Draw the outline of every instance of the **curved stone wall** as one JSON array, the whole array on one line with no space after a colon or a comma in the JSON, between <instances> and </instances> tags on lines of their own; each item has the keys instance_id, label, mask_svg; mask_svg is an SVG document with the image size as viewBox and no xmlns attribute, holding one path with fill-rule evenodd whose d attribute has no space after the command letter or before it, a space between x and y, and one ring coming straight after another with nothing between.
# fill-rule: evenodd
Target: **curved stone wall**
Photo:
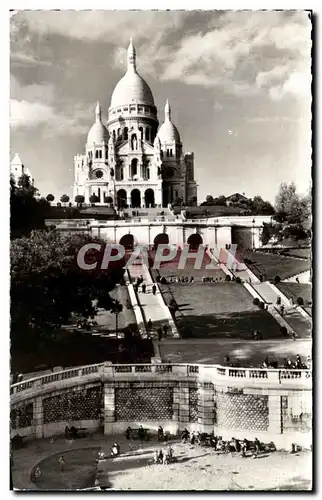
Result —
<instances>
[{"instance_id":1,"label":"curved stone wall","mask_svg":"<svg viewBox=\"0 0 322 500\"><path fill-rule=\"evenodd\" d=\"M278 447L288 447L292 441L306 446L311 444L312 396L311 372L307 370L289 370L230 368L217 365L156 364L138 365L115 365L105 363L68 370L37 378L11 386L11 433L38 438L49 437L63 432L66 424L93 430L104 427L105 434L123 433L128 426L135 427L141 425L155 431L159 425L173 434L184 428L216 433L226 438L230 437L255 439L254 437L267 441L273 440Z\"/></svg>"}]
</instances>

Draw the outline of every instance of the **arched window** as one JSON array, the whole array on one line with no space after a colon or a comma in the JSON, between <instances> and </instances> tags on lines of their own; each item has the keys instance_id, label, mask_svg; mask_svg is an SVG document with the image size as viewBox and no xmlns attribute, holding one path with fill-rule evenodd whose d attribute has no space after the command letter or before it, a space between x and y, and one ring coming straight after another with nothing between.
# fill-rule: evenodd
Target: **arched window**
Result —
<instances>
[{"instance_id":1,"label":"arched window","mask_svg":"<svg viewBox=\"0 0 322 500\"><path fill-rule=\"evenodd\" d=\"M166 156L169 157L169 149L167 149L166 152Z\"/></svg>"},{"instance_id":2,"label":"arched window","mask_svg":"<svg viewBox=\"0 0 322 500\"><path fill-rule=\"evenodd\" d=\"M145 131L145 140L148 141L149 141L150 137L150 132L149 128L146 128Z\"/></svg>"},{"instance_id":3,"label":"arched window","mask_svg":"<svg viewBox=\"0 0 322 500\"><path fill-rule=\"evenodd\" d=\"M88 153L88 157L91 161L93 156L93 155L92 151L89 151Z\"/></svg>"},{"instance_id":4,"label":"arched window","mask_svg":"<svg viewBox=\"0 0 322 500\"><path fill-rule=\"evenodd\" d=\"M174 156L173 155L173 151L174 150L170 149L170 157Z\"/></svg>"},{"instance_id":5,"label":"arched window","mask_svg":"<svg viewBox=\"0 0 322 500\"><path fill-rule=\"evenodd\" d=\"M119 138L121 134L121 130L119 127L117 130L117 135Z\"/></svg>"},{"instance_id":6,"label":"arched window","mask_svg":"<svg viewBox=\"0 0 322 500\"><path fill-rule=\"evenodd\" d=\"M146 174L146 179L149 180L150 178L150 169L151 168L147 167Z\"/></svg>"},{"instance_id":7,"label":"arched window","mask_svg":"<svg viewBox=\"0 0 322 500\"><path fill-rule=\"evenodd\" d=\"M160 157L163 158L163 151L161 149L160 153Z\"/></svg>"},{"instance_id":8,"label":"arched window","mask_svg":"<svg viewBox=\"0 0 322 500\"><path fill-rule=\"evenodd\" d=\"M95 158L97 159L101 159L102 157L102 150L96 150L95 154Z\"/></svg>"},{"instance_id":9,"label":"arched window","mask_svg":"<svg viewBox=\"0 0 322 500\"><path fill-rule=\"evenodd\" d=\"M128 140L128 129L126 126L124 129L123 136L124 140Z\"/></svg>"},{"instance_id":10,"label":"arched window","mask_svg":"<svg viewBox=\"0 0 322 500\"><path fill-rule=\"evenodd\" d=\"M131 165L131 178L132 178L137 175L138 171L138 161L135 157L133 160L132 158Z\"/></svg>"}]
</instances>

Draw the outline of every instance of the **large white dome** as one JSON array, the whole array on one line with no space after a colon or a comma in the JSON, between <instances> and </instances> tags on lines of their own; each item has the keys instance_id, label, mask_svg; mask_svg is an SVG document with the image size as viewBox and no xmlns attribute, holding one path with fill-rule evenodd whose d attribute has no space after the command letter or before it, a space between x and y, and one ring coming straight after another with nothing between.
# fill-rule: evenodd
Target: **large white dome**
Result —
<instances>
[{"instance_id":1,"label":"large white dome","mask_svg":"<svg viewBox=\"0 0 322 500\"><path fill-rule=\"evenodd\" d=\"M111 106L112 108L126 104L130 104L133 102L146 103L144 104L154 105L154 101L151 89L142 77L134 70L128 69L127 73L123 77L117 84L113 92L111 100Z\"/></svg>"},{"instance_id":2,"label":"large white dome","mask_svg":"<svg viewBox=\"0 0 322 500\"><path fill-rule=\"evenodd\" d=\"M117 84L113 92L111 100L111 108L112 108L126 104L130 104L134 102L144 103L145 104L154 105L154 101L151 89L145 81L138 73L136 69L136 55L134 47L131 39L127 54L127 71L126 73Z\"/></svg>"}]
</instances>

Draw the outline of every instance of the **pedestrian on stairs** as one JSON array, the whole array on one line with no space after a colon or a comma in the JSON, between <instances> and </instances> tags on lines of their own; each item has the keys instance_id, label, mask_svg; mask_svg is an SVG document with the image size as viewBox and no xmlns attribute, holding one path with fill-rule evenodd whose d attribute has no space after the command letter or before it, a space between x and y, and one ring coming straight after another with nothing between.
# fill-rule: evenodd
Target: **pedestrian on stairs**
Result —
<instances>
[{"instance_id":1,"label":"pedestrian on stairs","mask_svg":"<svg viewBox=\"0 0 322 500\"><path fill-rule=\"evenodd\" d=\"M145 295L146 291L146 285L144 282L142 285L142 293L144 293Z\"/></svg>"},{"instance_id":2,"label":"pedestrian on stairs","mask_svg":"<svg viewBox=\"0 0 322 500\"><path fill-rule=\"evenodd\" d=\"M153 295L156 295L156 285L154 284L153 283L152 290Z\"/></svg>"}]
</instances>

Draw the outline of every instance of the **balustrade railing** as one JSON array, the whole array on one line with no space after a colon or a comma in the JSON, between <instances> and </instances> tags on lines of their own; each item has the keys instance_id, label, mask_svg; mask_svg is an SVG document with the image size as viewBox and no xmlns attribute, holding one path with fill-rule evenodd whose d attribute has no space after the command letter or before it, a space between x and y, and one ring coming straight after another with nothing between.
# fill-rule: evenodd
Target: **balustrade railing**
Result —
<instances>
[{"instance_id":1,"label":"balustrade railing","mask_svg":"<svg viewBox=\"0 0 322 500\"><path fill-rule=\"evenodd\" d=\"M36 388L72 379L79 379L90 377L90 380L100 379L103 375L108 378L111 377L116 377L124 375L134 377L149 376L154 374L158 376L165 374L171 374L175 377L199 377L199 375L213 379L218 378L218 382L224 378L238 380L251 380L254 382L259 379L266 383L281 384L299 380L304 381L312 378L311 370L283 369L271 369L226 367L218 365L186 364L128 364L114 365L110 363L97 364L79 367L41 376L36 378L12 384L10 388L10 394L16 394Z\"/></svg>"}]
</instances>

